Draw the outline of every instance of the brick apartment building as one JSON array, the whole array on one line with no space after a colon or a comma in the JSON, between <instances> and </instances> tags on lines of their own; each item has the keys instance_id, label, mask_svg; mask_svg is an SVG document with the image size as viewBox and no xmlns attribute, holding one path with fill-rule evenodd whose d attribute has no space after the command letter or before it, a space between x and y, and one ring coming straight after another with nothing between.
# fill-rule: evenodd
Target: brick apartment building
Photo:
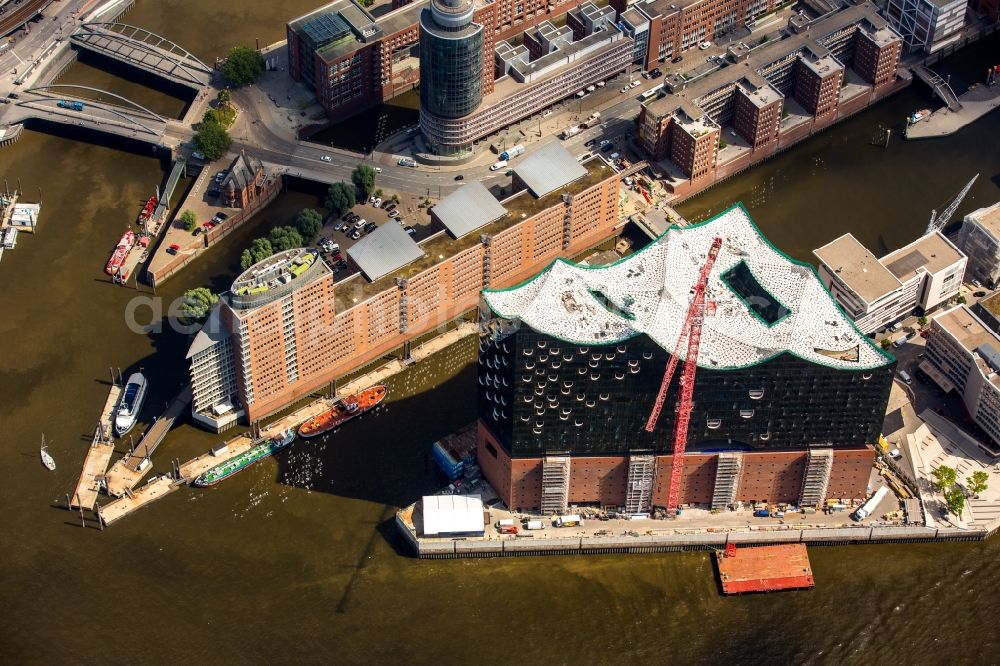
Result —
<instances>
[{"instance_id":1,"label":"brick apartment building","mask_svg":"<svg viewBox=\"0 0 1000 666\"><path fill-rule=\"evenodd\" d=\"M657 161L668 157L685 180L674 192L691 191L774 153L777 149L860 109L894 88L902 40L867 2L811 23L796 15L789 24L793 34L790 38L751 49L741 46L730 48L730 57L737 61L692 83L677 75L666 78L664 87L670 93L644 104L639 118L638 144ZM748 144L732 154L716 151L710 164L703 163L707 150L698 153L689 149L693 121L702 133L704 143L712 133L718 143L725 128L732 126L737 136ZM791 111L793 118L786 123L782 118Z\"/></svg>"},{"instance_id":2,"label":"brick apartment building","mask_svg":"<svg viewBox=\"0 0 1000 666\"><path fill-rule=\"evenodd\" d=\"M306 250L285 252L248 269L222 298L218 314L194 340L189 351L194 399L191 410L197 422L214 430L233 425L240 411L252 423L357 368L397 350L405 343L475 309L484 286L506 286L533 273L557 257L578 253L611 235L618 221L619 175L604 162L595 158L581 166L569 154L552 158L567 168L554 172L528 156L514 168L528 188L500 203L492 199L469 203L450 201L476 191L472 182L435 206L438 227L423 243L414 243L398 228L418 252L376 273L362 253L356 255L364 271L339 284L329 269ZM365 240L384 230L391 232L398 226L390 222ZM378 263L388 259L374 252L368 256Z\"/></svg>"}]
</instances>

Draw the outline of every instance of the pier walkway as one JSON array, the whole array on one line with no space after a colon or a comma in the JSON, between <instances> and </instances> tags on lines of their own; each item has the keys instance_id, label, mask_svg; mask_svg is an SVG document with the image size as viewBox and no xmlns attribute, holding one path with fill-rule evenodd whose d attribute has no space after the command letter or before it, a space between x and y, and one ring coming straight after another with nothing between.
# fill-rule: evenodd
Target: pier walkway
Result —
<instances>
[{"instance_id":1,"label":"pier walkway","mask_svg":"<svg viewBox=\"0 0 1000 666\"><path fill-rule=\"evenodd\" d=\"M151 455L178 418L185 412L192 399L191 385L186 385L172 401L163 415L157 418L130 455L116 462L107 475L107 490L110 495L121 497L137 485L151 465Z\"/></svg>"},{"instance_id":2,"label":"pier walkway","mask_svg":"<svg viewBox=\"0 0 1000 666\"><path fill-rule=\"evenodd\" d=\"M123 387L119 384L113 384L110 389L108 397L100 415L99 424L103 440L110 441L113 435L113 418L116 405L117 406Z\"/></svg>"},{"instance_id":3,"label":"pier walkway","mask_svg":"<svg viewBox=\"0 0 1000 666\"><path fill-rule=\"evenodd\" d=\"M102 441L96 431L95 438L88 450L79 480L70 503L72 507L93 509L96 503L103 479L114 452L114 444L109 441Z\"/></svg>"},{"instance_id":4,"label":"pier walkway","mask_svg":"<svg viewBox=\"0 0 1000 666\"><path fill-rule=\"evenodd\" d=\"M182 177L186 177L187 162L185 157L178 156L173 165L163 190L160 194L158 204L153 214L152 218L158 224L163 221L169 210L169 201L179 181Z\"/></svg>"},{"instance_id":5,"label":"pier walkway","mask_svg":"<svg viewBox=\"0 0 1000 666\"><path fill-rule=\"evenodd\" d=\"M961 106L956 112L947 108L941 108L933 113L927 118L907 127L905 135L907 139L934 138L950 135L1000 107L1000 83L989 86L980 83L974 86L960 96Z\"/></svg>"},{"instance_id":6,"label":"pier walkway","mask_svg":"<svg viewBox=\"0 0 1000 666\"><path fill-rule=\"evenodd\" d=\"M173 492L178 488L179 484L165 474L152 479L144 486L135 492L129 491L119 499L99 508L98 513L99 518L105 526L111 524L137 510Z\"/></svg>"},{"instance_id":7,"label":"pier walkway","mask_svg":"<svg viewBox=\"0 0 1000 666\"><path fill-rule=\"evenodd\" d=\"M213 69L175 43L146 29L121 23L104 23L93 22L82 24L69 38L74 47L88 50L121 62L179 85L198 90L207 87L211 81Z\"/></svg>"}]
</instances>

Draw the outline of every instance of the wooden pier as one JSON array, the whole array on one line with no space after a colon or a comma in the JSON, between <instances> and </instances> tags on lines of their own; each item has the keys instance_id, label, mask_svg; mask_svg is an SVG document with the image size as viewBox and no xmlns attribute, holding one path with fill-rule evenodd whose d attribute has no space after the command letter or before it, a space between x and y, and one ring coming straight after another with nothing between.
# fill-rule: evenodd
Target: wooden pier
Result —
<instances>
[{"instance_id":1,"label":"wooden pier","mask_svg":"<svg viewBox=\"0 0 1000 666\"><path fill-rule=\"evenodd\" d=\"M123 497L100 508L98 512L99 519L107 526L123 518L133 512L175 491L180 484L167 475L163 475L152 479L137 491L127 490Z\"/></svg>"},{"instance_id":2,"label":"wooden pier","mask_svg":"<svg viewBox=\"0 0 1000 666\"><path fill-rule=\"evenodd\" d=\"M151 466L151 458L152 454L175 422L183 413L192 400L192 390L190 385L186 385L170 404L164 414L157 418L130 455L115 463L107 475L107 490L110 495L121 497L136 486Z\"/></svg>"},{"instance_id":3,"label":"wooden pier","mask_svg":"<svg viewBox=\"0 0 1000 666\"><path fill-rule=\"evenodd\" d=\"M110 388L108 397L100 415L99 424L103 440L111 440L113 436L113 429L114 413L123 389L121 384L115 383Z\"/></svg>"},{"instance_id":4,"label":"wooden pier","mask_svg":"<svg viewBox=\"0 0 1000 666\"><path fill-rule=\"evenodd\" d=\"M71 507L82 508L92 510L96 503L108 465L114 453L114 443L107 441L103 441L96 437L88 450L79 480L71 500Z\"/></svg>"}]
</instances>

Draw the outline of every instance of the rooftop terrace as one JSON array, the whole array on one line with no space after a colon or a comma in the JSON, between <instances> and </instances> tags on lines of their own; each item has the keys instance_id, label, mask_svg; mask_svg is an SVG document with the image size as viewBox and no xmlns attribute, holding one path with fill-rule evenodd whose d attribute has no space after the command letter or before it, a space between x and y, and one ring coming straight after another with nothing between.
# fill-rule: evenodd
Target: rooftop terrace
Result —
<instances>
[{"instance_id":1,"label":"rooftop terrace","mask_svg":"<svg viewBox=\"0 0 1000 666\"><path fill-rule=\"evenodd\" d=\"M234 281L231 288L230 303L234 309L251 309L274 301L316 278L330 272L329 268L319 258L318 252L314 249L296 248L278 253L250 267Z\"/></svg>"}]
</instances>

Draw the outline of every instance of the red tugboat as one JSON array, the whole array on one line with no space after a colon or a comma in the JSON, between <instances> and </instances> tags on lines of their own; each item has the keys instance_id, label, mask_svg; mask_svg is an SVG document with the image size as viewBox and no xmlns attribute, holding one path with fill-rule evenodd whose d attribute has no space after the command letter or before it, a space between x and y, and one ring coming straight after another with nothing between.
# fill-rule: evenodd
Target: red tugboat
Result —
<instances>
[{"instance_id":1,"label":"red tugboat","mask_svg":"<svg viewBox=\"0 0 1000 666\"><path fill-rule=\"evenodd\" d=\"M301 425L298 432L299 436L305 438L315 437L331 430L341 425L347 421L368 411L379 404L385 397L387 390L384 385L377 385L367 389L356 395L347 396L337 402L328 410L310 419Z\"/></svg>"},{"instance_id":2,"label":"red tugboat","mask_svg":"<svg viewBox=\"0 0 1000 666\"><path fill-rule=\"evenodd\" d=\"M106 265L105 272L110 275L116 275L119 269L124 262L135 243L136 237L130 226L126 230L120 239L109 260Z\"/></svg>"}]
</instances>

